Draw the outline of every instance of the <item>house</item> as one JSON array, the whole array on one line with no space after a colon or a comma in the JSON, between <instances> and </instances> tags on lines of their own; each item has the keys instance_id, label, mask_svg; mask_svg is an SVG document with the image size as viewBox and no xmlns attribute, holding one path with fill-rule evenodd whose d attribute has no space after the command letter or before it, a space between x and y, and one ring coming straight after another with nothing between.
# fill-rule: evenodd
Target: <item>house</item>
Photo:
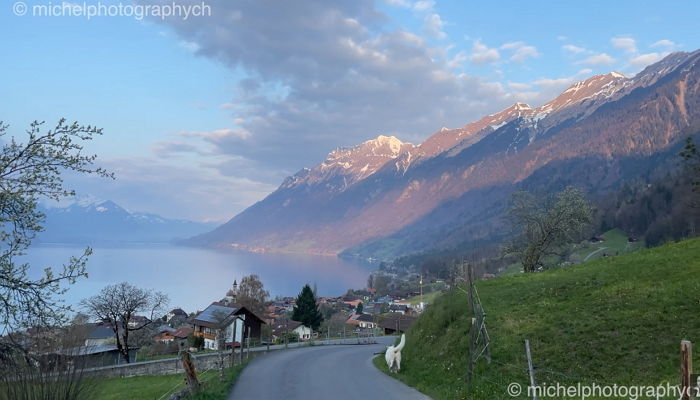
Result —
<instances>
[{"instance_id":1,"label":"house","mask_svg":"<svg viewBox=\"0 0 700 400\"><path fill-rule=\"evenodd\" d=\"M106 366L117 365L125 363L124 357L118 350L117 345L104 345L100 346L83 346L61 350L55 353L51 353L55 356L72 361L74 365L84 368L101 367ZM130 348L129 353L129 362L135 362L138 348Z\"/></svg>"},{"instance_id":2,"label":"house","mask_svg":"<svg viewBox=\"0 0 700 400\"><path fill-rule=\"evenodd\" d=\"M312 336L312 332L311 328L304 325L300 322L296 321L292 321L290 322L294 322L297 326L292 329L292 332L296 333L299 337L300 342L301 341L305 341L310 340Z\"/></svg>"},{"instance_id":3,"label":"house","mask_svg":"<svg viewBox=\"0 0 700 400\"><path fill-rule=\"evenodd\" d=\"M374 329L377 325L373 316L368 314L352 314L345 323L357 326L363 329Z\"/></svg>"},{"instance_id":4,"label":"house","mask_svg":"<svg viewBox=\"0 0 700 400\"><path fill-rule=\"evenodd\" d=\"M404 315L399 313L394 313L388 315L385 319L380 322L379 326L383 329L385 334L389 334L402 333L409 329L416 319L416 317Z\"/></svg>"},{"instance_id":5,"label":"house","mask_svg":"<svg viewBox=\"0 0 700 400\"><path fill-rule=\"evenodd\" d=\"M173 339L177 341L187 340L188 336L192 333L193 329L189 326L181 326L175 332L171 335L175 338Z\"/></svg>"},{"instance_id":6,"label":"house","mask_svg":"<svg viewBox=\"0 0 700 400\"><path fill-rule=\"evenodd\" d=\"M185 319L189 316L188 315L183 309L179 308L175 308L166 314L166 321L170 322L173 318L180 318Z\"/></svg>"},{"instance_id":7,"label":"house","mask_svg":"<svg viewBox=\"0 0 700 400\"><path fill-rule=\"evenodd\" d=\"M361 301L363 300L356 299L358 300L344 300L343 303L351 308L357 308L358 304L363 302Z\"/></svg>"},{"instance_id":8,"label":"house","mask_svg":"<svg viewBox=\"0 0 700 400\"><path fill-rule=\"evenodd\" d=\"M404 304L391 304L389 308L390 313L399 313L403 315L407 314L409 310L408 306Z\"/></svg>"},{"instance_id":9,"label":"house","mask_svg":"<svg viewBox=\"0 0 700 400\"><path fill-rule=\"evenodd\" d=\"M293 333L297 335L300 341L306 341L311 339L312 335L312 330L298 321L291 320L279 321L276 326L274 326L272 330L273 340L279 340L285 336L285 333Z\"/></svg>"},{"instance_id":10,"label":"house","mask_svg":"<svg viewBox=\"0 0 700 400\"><path fill-rule=\"evenodd\" d=\"M259 317L245 307L234 304L226 304L219 302L214 302L203 311L196 315L192 321L193 335L204 338L204 347L208 349L219 350L219 344L216 336L219 331L223 332L222 340L226 346L234 346L238 343L243 343L244 337L255 338L261 338L263 319Z\"/></svg>"},{"instance_id":11,"label":"house","mask_svg":"<svg viewBox=\"0 0 700 400\"><path fill-rule=\"evenodd\" d=\"M382 303L378 303L375 302L371 303L366 307L362 310L365 312L372 315L377 315L382 313Z\"/></svg>"},{"instance_id":12,"label":"house","mask_svg":"<svg viewBox=\"0 0 700 400\"><path fill-rule=\"evenodd\" d=\"M384 296L376 300L377 303L392 303L393 301L393 299L392 298L388 296Z\"/></svg>"},{"instance_id":13,"label":"house","mask_svg":"<svg viewBox=\"0 0 700 400\"><path fill-rule=\"evenodd\" d=\"M153 337L154 341L163 342L163 343L178 342L185 341L192 331L192 328L188 326L182 326L177 329L165 326L167 327L162 327L157 330L158 334Z\"/></svg>"},{"instance_id":14,"label":"house","mask_svg":"<svg viewBox=\"0 0 700 400\"><path fill-rule=\"evenodd\" d=\"M174 336L172 335L177 329L164 325L159 327L155 330L157 334L153 336L154 341L165 342L170 342L174 340Z\"/></svg>"},{"instance_id":15,"label":"house","mask_svg":"<svg viewBox=\"0 0 700 400\"><path fill-rule=\"evenodd\" d=\"M128 327L131 328L137 328L148 324L151 322L150 319L144 316L137 315L133 315L135 316L132 316L128 323Z\"/></svg>"},{"instance_id":16,"label":"house","mask_svg":"<svg viewBox=\"0 0 700 400\"><path fill-rule=\"evenodd\" d=\"M86 346L101 346L106 345L112 343L115 339L115 334L110 325L102 323L97 323L95 324L90 324L92 327L86 337L84 344Z\"/></svg>"}]
</instances>

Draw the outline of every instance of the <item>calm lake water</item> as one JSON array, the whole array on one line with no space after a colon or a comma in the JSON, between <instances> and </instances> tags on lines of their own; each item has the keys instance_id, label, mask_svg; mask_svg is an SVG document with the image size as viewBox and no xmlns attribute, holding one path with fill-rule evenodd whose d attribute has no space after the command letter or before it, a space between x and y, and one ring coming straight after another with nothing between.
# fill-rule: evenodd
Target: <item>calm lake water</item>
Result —
<instances>
[{"instance_id":1,"label":"calm lake water","mask_svg":"<svg viewBox=\"0 0 700 400\"><path fill-rule=\"evenodd\" d=\"M98 293L105 285L126 281L139 287L163 292L170 296L170 307L181 307L188 312L202 310L213 301L221 300L234 281L250 274L258 274L271 296L296 296L304 284L316 284L319 296L336 296L345 293L348 288L365 288L370 268L334 257L269 254L258 254L156 245L115 248L94 248L88 263L88 278L79 280L64 297L69 304L76 304L82 299ZM23 260L30 262L32 274L37 273L45 266L58 267L69 260L70 256L82 254L83 247L76 247L42 245L32 248Z\"/></svg>"}]
</instances>

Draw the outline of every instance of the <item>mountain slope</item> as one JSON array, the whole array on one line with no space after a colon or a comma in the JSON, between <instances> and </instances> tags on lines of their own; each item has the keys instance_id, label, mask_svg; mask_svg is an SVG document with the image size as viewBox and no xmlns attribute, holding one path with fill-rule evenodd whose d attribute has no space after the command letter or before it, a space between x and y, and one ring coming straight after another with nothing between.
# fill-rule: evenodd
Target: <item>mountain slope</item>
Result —
<instances>
[{"instance_id":1,"label":"mountain slope","mask_svg":"<svg viewBox=\"0 0 700 400\"><path fill-rule=\"evenodd\" d=\"M550 384L575 385L607 384L655 386L665 382L677 385L680 340L695 338L700 330L700 319L694 309L700 298L696 276L700 273L700 238L681 242L587 263L538 273L513 275L477 282L477 290L487 316L486 323L492 342L492 364L487 364L482 358L476 365L473 399L530 398L526 396L512 397L505 393L509 383L517 382L524 388L528 384L527 365L522 341L529 339L537 382ZM468 359L470 315L464 290L454 290L437 298L420 317L407 333L402 365L402 373L394 376L437 399L465 398L466 390L464 377ZM456 352L448 349L465 349Z\"/></svg>"},{"instance_id":2,"label":"mountain slope","mask_svg":"<svg viewBox=\"0 0 700 400\"><path fill-rule=\"evenodd\" d=\"M423 224L432 233L422 246L443 245L441 232L459 225L463 240L493 239L501 235L498 220L510 192L531 182L538 171L563 166L569 170L557 171L558 184L582 184L591 190L615 187L637 173L624 168L624 160L639 160L642 165L654 167L648 162L700 126L700 67L698 63L700 52L675 53L630 79L616 73L595 76L573 85L552 101L536 108L520 103L457 130L441 130L418 146L395 143L394 149L368 161L363 144L353 150L330 154L326 162L312 169L302 171L282 184L279 189L214 231L193 239L192 243L203 245L253 247L277 251L292 251L336 254L343 251L368 255L365 250L402 232L400 252L416 251L410 244L417 237L406 230L414 224ZM439 210L441 217L428 221Z\"/></svg>"},{"instance_id":3,"label":"mountain slope","mask_svg":"<svg viewBox=\"0 0 700 400\"><path fill-rule=\"evenodd\" d=\"M132 213L111 201L96 201L92 202L77 202L66 207L54 207L41 209L47 217L44 226L44 231L37 236L37 243L66 243L86 245L127 243L166 243L179 238L184 238L211 230L215 225L211 223L201 223L192 221L167 219L154 214L140 213Z\"/></svg>"}]
</instances>

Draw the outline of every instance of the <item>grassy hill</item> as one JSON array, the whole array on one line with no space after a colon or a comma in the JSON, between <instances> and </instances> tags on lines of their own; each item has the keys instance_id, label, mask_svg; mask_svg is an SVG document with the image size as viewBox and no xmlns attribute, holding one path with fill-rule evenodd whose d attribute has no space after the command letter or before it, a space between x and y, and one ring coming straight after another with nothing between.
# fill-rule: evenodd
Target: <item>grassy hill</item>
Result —
<instances>
[{"instance_id":1,"label":"grassy hill","mask_svg":"<svg viewBox=\"0 0 700 400\"><path fill-rule=\"evenodd\" d=\"M573 245L572 251L568 261L575 264L592 261L609 256L615 256L630 253L645 248L645 242L642 240L630 243L628 240L629 235L621 230L616 228L603 233L600 237L603 242L593 243L587 240ZM512 264L500 274L503 275L522 273L522 264L518 262ZM556 257L550 257L547 261L552 263L556 262Z\"/></svg>"},{"instance_id":2,"label":"grassy hill","mask_svg":"<svg viewBox=\"0 0 700 400\"><path fill-rule=\"evenodd\" d=\"M619 229L613 229L601 235L603 241L598 243L592 243L587 241L577 245L575 250L572 254L570 258L572 262L577 263L596 260L603 257L604 254L613 255L620 255L636 251L645 247L643 240L632 243L628 242L628 234Z\"/></svg>"},{"instance_id":3,"label":"grassy hill","mask_svg":"<svg viewBox=\"0 0 700 400\"><path fill-rule=\"evenodd\" d=\"M529 339L538 382L569 384L597 384L655 385L666 382L678 383L679 345L682 338L700 343L700 238L631 253L540 273L511 275L477 283L477 288L487 315L487 325L492 341L493 363L487 364L481 359L477 364L473 394L474 399L512 399L505 391L509 382L517 382L526 385L528 381L523 339ZM470 319L466 295L462 290L454 290L437 298L409 332L403 356L402 370L398 378L437 399L466 398L465 374L467 370ZM385 369L379 359L376 364Z\"/></svg>"}]
</instances>

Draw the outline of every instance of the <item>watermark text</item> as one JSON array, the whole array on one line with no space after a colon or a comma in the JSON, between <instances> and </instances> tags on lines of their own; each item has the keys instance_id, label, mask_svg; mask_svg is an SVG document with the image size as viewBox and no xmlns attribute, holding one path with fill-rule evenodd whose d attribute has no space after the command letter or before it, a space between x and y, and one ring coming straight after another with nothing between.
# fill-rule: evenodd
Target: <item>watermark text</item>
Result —
<instances>
[{"instance_id":1,"label":"watermark text","mask_svg":"<svg viewBox=\"0 0 700 400\"><path fill-rule=\"evenodd\" d=\"M48 17L79 17L89 19L103 17L130 17L140 21L146 18L159 18L164 20L170 18L186 20L192 17L210 17L212 13L211 6L205 2L190 4L182 4L175 1L156 4L133 4L118 2L71 2L67 1L59 2L50 2L29 5L21 0L13 4L12 11L17 16Z\"/></svg>"}]
</instances>

